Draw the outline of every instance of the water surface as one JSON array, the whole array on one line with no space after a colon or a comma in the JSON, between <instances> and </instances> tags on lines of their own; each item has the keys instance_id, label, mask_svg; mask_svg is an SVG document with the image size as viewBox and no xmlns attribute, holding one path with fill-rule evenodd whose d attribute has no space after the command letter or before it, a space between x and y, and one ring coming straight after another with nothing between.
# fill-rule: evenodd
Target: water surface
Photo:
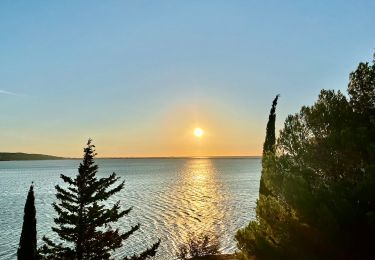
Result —
<instances>
[{"instance_id":1,"label":"water surface","mask_svg":"<svg viewBox=\"0 0 375 260\"><path fill-rule=\"evenodd\" d=\"M260 159L216 158L191 159L100 159L96 160L99 166L99 176L104 177L115 171L126 182L124 190L118 194L109 203L119 200L124 209L133 206L133 211L116 224L125 232L132 225L141 223L141 229L133 234L125 243L124 247L114 252L117 260L123 256L138 252L155 242L160 237L162 241L156 259L174 259L178 246L186 241L191 234L215 233L219 239L221 252L228 253L235 251L234 235L236 230L246 225L255 215L256 200L258 196L260 173ZM75 176L80 160L57 160L55 161L24 161L0 162L0 259L15 259L22 225L24 204L31 181L35 183L34 189L36 198L38 240L40 245L42 236L46 235L53 239L55 237L51 230L55 213L51 205L55 198L55 191L54 186L58 184L62 185L60 174Z\"/></svg>"}]
</instances>

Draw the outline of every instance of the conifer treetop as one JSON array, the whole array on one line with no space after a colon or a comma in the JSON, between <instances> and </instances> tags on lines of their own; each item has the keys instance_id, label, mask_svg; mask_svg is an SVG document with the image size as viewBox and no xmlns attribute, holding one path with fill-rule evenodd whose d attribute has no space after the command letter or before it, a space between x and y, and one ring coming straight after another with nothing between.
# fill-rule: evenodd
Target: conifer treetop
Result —
<instances>
[{"instance_id":1,"label":"conifer treetop","mask_svg":"<svg viewBox=\"0 0 375 260\"><path fill-rule=\"evenodd\" d=\"M56 259L110 259L111 252L123 246L124 241L140 228L139 224L133 226L126 232L122 232L117 228L112 227L119 219L127 215L131 212L132 208L122 210L120 206L120 201L114 202L112 206L108 206L107 200L124 188L125 181L119 182L119 177L114 173L102 178L97 178L98 166L95 162L94 158L97 154L90 138L84 150L83 161L79 164L78 173L74 179L70 177L62 174L61 177L64 182L68 184L67 188L56 185L56 193L57 202L53 203L53 206L58 215L54 220L55 226L51 228L58 236L61 242L57 243L46 237L43 238L46 244L39 250L46 260L51 258ZM159 242L139 255L145 257L154 255Z\"/></svg>"}]
</instances>

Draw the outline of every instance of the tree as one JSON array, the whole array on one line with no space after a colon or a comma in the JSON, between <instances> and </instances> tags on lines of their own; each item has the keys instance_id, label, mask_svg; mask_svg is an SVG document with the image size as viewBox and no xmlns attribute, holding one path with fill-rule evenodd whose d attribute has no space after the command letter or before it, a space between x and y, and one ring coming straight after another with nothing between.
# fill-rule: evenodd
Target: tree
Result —
<instances>
[{"instance_id":1,"label":"tree","mask_svg":"<svg viewBox=\"0 0 375 260\"><path fill-rule=\"evenodd\" d=\"M263 147L263 157L264 157L269 153L274 153L275 145L276 141L275 132L276 112L276 108L278 99L280 95L276 95L275 99L273 100L272 105L269 116L268 122L266 128L266 134L265 141ZM262 172L260 183L259 193L264 194L268 194L269 192L266 187L264 183L264 180L266 172Z\"/></svg>"},{"instance_id":2,"label":"tree","mask_svg":"<svg viewBox=\"0 0 375 260\"><path fill-rule=\"evenodd\" d=\"M348 92L351 98L351 102L352 106L357 112L370 114L371 113L375 113L375 62L371 65L367 62L365 63L360 63L356 71L352 72L350 75L350 82L348 88ZM374 59L375 61L375 54Z\"/></svg>"},{"instance_id":3,"label":"tree","mask_svg":"<svg viewBox=\"0 0 375 260\"><path fill-rule=\"evenodd\" d=\"M25 205L24 212L24 219L22 229L19 246L17 253L18 260L33 260L37 259L37 242L36 219L36 214L34 193L33 188L33 183L30 187Z\"/></svg>"},{"instance_id":4,"label":"tree","mask_svg":"<svg viewBox=\"0 0 375 260\"><path fill-rule=\"evenodd\" d=\"M65 175L61 175L62 180L69 186L65 188L58 185L56 187L57 194L56 195L58 202L52 204L58 215L54 220L56 226L51 228L58 236L61 242L57 243L46 237L42 237L46 244L40 250L41 254L47 259L110 259L110 252L121 247L124 241L132 234L139 229L140 225L133 226L130 230L124 233L117 229L112 228L110 225L131 212L131 208L122 211L118 200L112 207L107 207L104 202L114 195L122 190L124 186L124 182L117 183L119 179L114 172L109 177L103 178L97 178L98 165L95 164L94 157L96 156L95 147L89 138L87 145L84 149L83 161L79 167L77 176L73 179ZM139 260L154 256L161 240L139 255L135 255L129 259Z\"/></svg>"},{"instance_id":5,"label":"tree","mask_svg":"<svg viewBox=\"0 0 375 260\"><path fill-rule=\"evenodd\" d=\"M215 255L219 253L219 249L220 245L218 239L216 235L208 234L198 234L200 235L189 234L189 238L186 243L179 246L176 256L179 260L193 259L206 256Z\"/></svg>"},{"instance_id":6,"label":"tree","mask_svg":"<svg viewBox=\"0 0 375 260\"><path fill-rule=\"evenodd\" d=\"M248 226L238 231L236 235L240 259L365 259L373 253L375 221L375 127L373 98L375 91L373 76L374 66L360 64L355 72L351 73L348 91L350 97L349 101L341 92L322 90L315 105L302 107L299 113L288 116L276 142L274 153L266 153L262 161L264 184L269 193L260 193L256 210L256 220L250 222Z\"/></svg>"},{"instance_id":7,"label":"tree","mask_svg":"<svg viewBox=\"0 0 375 260\"><path fill-rule=\"evenodd\" d=\"M266 134L265 141L263 147L263 155L268 152L274 152L275 145L276 141L275 132L276 112L276 108L278 99L281 96L277 94L272 103L272 104L266 129Z\"/></svg>"}]
</instances>

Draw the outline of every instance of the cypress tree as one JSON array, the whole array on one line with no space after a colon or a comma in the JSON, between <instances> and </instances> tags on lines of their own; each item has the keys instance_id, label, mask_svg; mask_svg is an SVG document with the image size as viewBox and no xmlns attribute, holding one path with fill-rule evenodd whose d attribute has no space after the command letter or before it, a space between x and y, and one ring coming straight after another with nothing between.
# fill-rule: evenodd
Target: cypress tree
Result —
<instances>
[{"instance_id":1,"label":"cypress tree","mask_svg":"<svg viewBox=\"0 0 375 260\"><path fill-rule=\"evenodd\" d=\"M24 212L24 219L22 229L19 246L17 253L18 260L33 260L37 259L37 242L36 219L36 214L34 193L33 188L33 183L30 187L25 205Z\"/></svg>"},{"instance_id":2,"label":"cypress tree","mask_svg":"<svg viewBox=\"0 0 375 260\"><path fill-rule=\"evenodd\" d=\"M263 147L263 155L268 152L274 152L275 142L276 142L275 131L276 111L277 102L280 95L278 93L274 99L272 103L272 107L271 108L267 125L266 130L266 134L265 141Z\"/></svg>"},{"instance_id":3,"label":"cypress tree","mask_svg":"<svg viewBox=\"0 0 375 260\"><path fill-rule=\"evenodd\" d=\"M266 129L266 134L265 141L263 147L263 160L267 153L274 153L276 139L275 134L276 109L278 99L280 95L276 95L276 96L273 101L272 104ZM263 194L267 195L269 192L265 185L264 180L265 177L263 171L261 176L259 192Z\"/></svg>"},{"instance_id":4,"label":"cypress tree","mask_svg":"<svg viewBox=\"0 0 375 260\"><path fill-rule=\"evenodd\" d=\"M111 225L130 212L132 207L122 211L118 200L112 207L108 207L103 203L113 195L121 191L124 186L124 181L117 184L119 179L114 172L109 177L103 178L97 178L98 165L95 164L94 159L96 155L95 148L90 138L85 149L83 160L79 167L77 176L73 179L65 175L61 175L62 180L69 186L65 188L58 185L56 187L57 194L56 195L58 202L52 204L58 215L54 220L56 226L51 228L59 237L61 243L57 243L46 237L42 237L46 244L40 250L41 254L47 259L75 259L79 260L88 259L109 259L111 255L110 252L121 247L127 238L139 229L140 225L133 226L129 231L123 233L118 229L111 228ZM160 241L139 255L136 255L129 259L145 259L150 256L154 256L159 245Z\"/></svg>"}]
</instances>

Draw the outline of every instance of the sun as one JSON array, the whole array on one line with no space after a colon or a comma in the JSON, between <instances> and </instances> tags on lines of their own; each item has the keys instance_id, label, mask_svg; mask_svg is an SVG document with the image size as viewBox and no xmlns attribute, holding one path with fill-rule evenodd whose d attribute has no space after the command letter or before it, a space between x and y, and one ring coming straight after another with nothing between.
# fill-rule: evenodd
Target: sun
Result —
<instances>
[{"instance_id":1,"label":"sun","mask_svg":"<svg viewBox=\"0 0 375 260\"><path fill-rule=\"evenodd\" d=\"M204 132L201 128L198 127L194 129L194 135L199 138L203 136Z\"/></svg>"}]
</instances>

